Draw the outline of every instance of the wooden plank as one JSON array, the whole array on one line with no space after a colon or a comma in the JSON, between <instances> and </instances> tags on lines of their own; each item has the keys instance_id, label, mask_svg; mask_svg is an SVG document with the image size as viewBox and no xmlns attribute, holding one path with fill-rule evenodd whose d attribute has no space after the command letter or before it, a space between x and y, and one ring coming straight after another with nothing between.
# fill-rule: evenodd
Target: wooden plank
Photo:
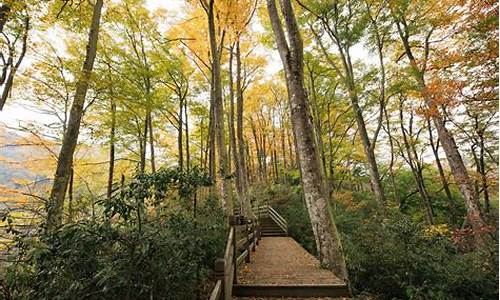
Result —
<instances>
[{"instance_id":1,"label":"wooden plank","mask_svg":"<svg viewBox=\"0 0 500 300\"><path fill-rule=\"evenodd\" d=\"M304 298L313 297L350 297L349 290L347 285L331 284L317 284L313 285L309 284L297 285L278 285L266 284L240 285L238 284L233 286L233 296L244 297L300 297Z\"/></svg>"},{"instance_id":2,"label":"wooden plank","mask_svg":"<svg viewBox=\"0 0 500 300\"><path fill-rule=\"evenodd\" d=\"M209 300L218 300L221 298L222 294L222 280L217 280L215 285L214 289L213 289L211 294Z\"/></svg>"}]
</instances>

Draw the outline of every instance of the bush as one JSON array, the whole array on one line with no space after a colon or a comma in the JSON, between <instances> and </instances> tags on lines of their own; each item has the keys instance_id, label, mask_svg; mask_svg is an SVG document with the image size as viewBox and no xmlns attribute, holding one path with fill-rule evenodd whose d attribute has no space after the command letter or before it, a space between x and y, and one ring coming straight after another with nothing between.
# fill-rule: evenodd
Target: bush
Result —
<instances>
[{"instance_id":1,"label":"bush","mask_svg":"<svg viewBox=\"0 0 500 300\"><path fill-rule=\"evenodd\" d=\"M199 294L203 294L207 277L216 257L222 257L227 231L223 210L216 199L206 199L196 210L185 202L191 199L198 184L206 181L191 176L190 186L185 185L188 174L173 170L164 170L155 175L138 175L128 186L123 188L121 195L103 203L103 216L65 225L54 232L43 234L37 239L22 239L19 244L19 258L26 261L10 265L5 271L3 294L4 298L19 299L166 299L194 299ZM178 187L184 188L179 192Z\"/></svg>"},{"instance_id":2,"label":"bush","mask_svg":"<svg viewBox=\"0 0 500 300\"><path fill-rule=\"evenodd\" d=\"M335 220L341 235L352 287L356 295L368 294L375 298L386 299L498 299L497 251L493 248L492 253L465 252L452 241L452 229L444 224L432 226L425 225L420 218L407 213L417 210L419 207L409 207L402 213L398 211L396 204L384 219L375 213L373 202L368 198L366 193L352 193L348 191L338 191L335 198ZM316 249L308 215L301 196L301 189L295 186L277 185L269 188L260 194L262 201L272 204L288 221L290 235L314 255Z\"/></svg>"}]
</instances>

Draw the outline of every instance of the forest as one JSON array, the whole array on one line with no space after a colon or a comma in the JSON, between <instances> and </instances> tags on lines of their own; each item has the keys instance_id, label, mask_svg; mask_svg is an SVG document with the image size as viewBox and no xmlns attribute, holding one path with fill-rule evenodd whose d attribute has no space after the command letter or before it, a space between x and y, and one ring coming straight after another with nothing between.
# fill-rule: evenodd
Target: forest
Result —
<instances>
[{"instance_id":1,"label":"forest","mask_svg":"<svg viewBox=\"0 0 500 300\"><path fill-rule=\"evenodd\" d=\"M266 204L285 224L287 234L348 287L351 299L498 299L498 126L499 44L498 1L488 0L6 0L0 0L0 299L208 299L217 285L217 261L226 254L235 223L259 224L258 207Z\"/></svg>"}]
</instances>

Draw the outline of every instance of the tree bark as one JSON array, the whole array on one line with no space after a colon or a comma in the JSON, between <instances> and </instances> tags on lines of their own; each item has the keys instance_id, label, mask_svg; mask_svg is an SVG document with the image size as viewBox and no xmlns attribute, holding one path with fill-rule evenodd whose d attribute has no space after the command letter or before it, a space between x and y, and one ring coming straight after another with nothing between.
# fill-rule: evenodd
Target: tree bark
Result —
<instances>
[{"instance_id":1,"label":"tree bark","mask_svg":"<svg viewBox=\"0 0 500 300\"><path fill-rule=\"evenodd\" d=\"M14 78L19 68L19 67L23 60L26 53L27 47L27 43L28 33L30 25L30 21L28 16L26 16L24 22L24 31L22 37L22 41L21 52L15 64L13 64L14 57L14 52L10 51L7 65L2 68L4 68L3 73L7 72L10 65L10 72L9 72L5 82L3 82L4 76L2 74L2 79L0 79L0 86L3 85L3 90L0 99L0 111L2 111L8 97L10 93L14 82ZM2 21L0 14L0 22ZM0 24L3 28L3 24Z\"/></svg>"},{"instance_id":2,"label":"tree bark","mask_svg":"<svg viewBox=\"0 0 500 300\"><path fill-rule=\"evenodd\" d=\"M81 74L76 84L76 90L71 110L67 129L64 135L62 145L58 159L55 176L49 200L47 212L47 230L52 231L61 225L64 202L64 199L72 166L73 155L76 147L83 112L83 108L97 51L98 38L103 0L96 0L93 10L92 20L90 27L88 44Z\"/></svg>"},{"instance_id":3,"label":"tree bark","mask_svg":"<svg viewBox=\"0 0 500 300\"><path fill-rule=\"evenodd\" d=\"M431 123L429 119L427 122L428 129L430 145L434 155L436 164L440 177L441 182L446 195L449 208L451 215L451 220L455 225L457 221L457 212L455 204L453 200L453 197L450 190L448 182L445 175L444 169L442 165L441 160L439 156L439 139L435 144L434 140Z\"/></svg>"},{"instance_id":4,"label":"tree bark","mask_svg":"<svg viewBox=\"0 0 500 300\"><path fill-rule=\"evenodd\" d=\"M188 114L187 99L185 99L184 104L184 116L185 124L184 122L185 136L185 141L186 161L186 170L189 170L191 166L190 167L191 161L190 153L189 136L189 125Z\"/></svg>"},{"instance_id":5,"label":"tree bark","mask_svg":"<svg viewBox=\"0 0 500 300\"><path fill-rule=\"evenodd\" d=\"M340 239L333 218L322 174L312 126L307 109L307 97L304 87L303 60L303 44L290 0L280 0L282 14L284 18L288 42L285 35L276 7L275 0L267 0L267 7L278 50L285 71L291 114L292 124L295 134L305 200L310 217L320 261L323 266L334 271L337 276L347 282L348 277Z\"/></svg>"},{"instance_id":6,"label":"tree bark","mask_svg":"<svg viewBox=\"0 0 500 300\"><path fill-rule=\"evenodd\" d=\"M184 166L183 147L183 114L184 100L181 96L179 99L178 116L178 125L177 123L178 135L177 143L178 149L178 165L181 170L182 170Z\"/></svg>"},{"instance_id":7,"label":"tree bark","mask_svg":"<svg viewBox=\"0 0 500 300\"><path fill-rule=\"evenodd\" d=\"M240 42L238 38L236 45L236 117L236 133L238 157L238 175L240 178L240 186L241 200L244 205L248 217L253 214L247 193L248 185L248 176L246 166L246 157L245 144L243 130L243 91L241 73L242 66L241 59Z\"/></svg>"},{"instance_id":8,"label":"tree bark","mask_svg":"<svg viewBox=\"0 0 500 300\"><path fill-rule=\"evenodd\" d=\"M147 117L148 118L149 138L150 149L151 167L152 173L155 173L156 171L155 157L154 144L154 138L152 120L152 114L150 110Z\"/></svg>"},{"instance_id":9,"label":"tree bark","mask_svg":"<svg viewBox=\"0 0 500 300\"><path fill-rule=\"evenodd\" d=\"M110 137L109 144L110 142L109 159L108 181L107 186L107 198L110 199L112 194L113 182L114 171L115 155L115 139L116 117L116 106L114 102L114 99L111 99L111 103L110 107L111 111L111 118Z\"/></svg>"},{"instance_id":10,"label":"tree bark","mask_svg":"<svg viewBox=\"0 0 500 300\"><path fill-rule=\"evenodd\" d=\"M207 9L210 46L210 51L212 63L211 65L213 90L214 122L216 133L216 137L219 160L219 177L221 181L220 190L220 196L227 213L231 215L233 214L233 206L229 196L229 186L227 170L228 168L227 152L225 140L224 127L224 118L221 75L220 58L215 26L215 13L214 4L215 0L210 0Z\"/></svg>"}]
</instances>

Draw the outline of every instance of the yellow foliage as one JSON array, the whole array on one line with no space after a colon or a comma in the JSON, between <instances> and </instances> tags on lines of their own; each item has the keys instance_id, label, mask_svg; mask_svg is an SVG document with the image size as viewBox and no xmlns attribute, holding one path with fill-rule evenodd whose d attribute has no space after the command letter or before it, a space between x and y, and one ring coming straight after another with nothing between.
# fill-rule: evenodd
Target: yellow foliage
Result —
<instances>
[{"instance_id":1,"label":"yellow foliage","mask_svg":"<svg viewBox=\"0 0 500 300\"><path fill-rule=\"evenodd\" d=\"M450 229L447 224L436 224L434 225L430 225L424 230L424 234L427 236L432 237L440 237L438 236L444 237L449 236L451 232Z\"/></svg>"}]
</instances>

